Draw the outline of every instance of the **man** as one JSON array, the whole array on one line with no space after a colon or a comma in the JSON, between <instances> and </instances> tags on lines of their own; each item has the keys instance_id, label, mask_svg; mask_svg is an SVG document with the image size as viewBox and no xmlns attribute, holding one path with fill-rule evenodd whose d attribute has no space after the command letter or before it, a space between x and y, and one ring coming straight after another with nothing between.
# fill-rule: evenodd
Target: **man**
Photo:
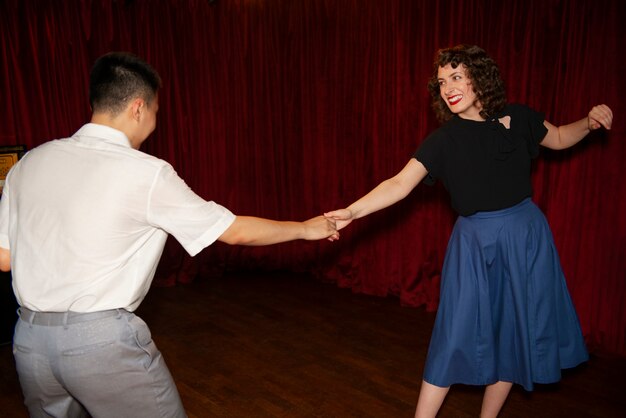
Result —
<instances>
[{"instance_id":1,"label":"man","mask_svg":"<svg viewBox=\"0 0 626 418\"><path fill-rule=\"evenodd\" d=\"M110 53L97 59L90 76L91 122L80 128L72 137L48 142L32 150L15 165L8 176L0 204L0 269L13 271L13 286L21 309L14 339L15 361L26 404L32 417L74 417L90 415L96 417L184 417L185 413L173 380L143 321L133 314L147 293L168 234L172 234L192 257L217 239L228 244L264 245L299 239L338 239L334 222L321 216L302 222L284 222L252 217L236 216L220 205L203 200L189 188L168 163L139 151L139 146L155 129L158 107L158 90L162 82L156 71L141 59L126 53Z\"/></svg>"}]
</instances>

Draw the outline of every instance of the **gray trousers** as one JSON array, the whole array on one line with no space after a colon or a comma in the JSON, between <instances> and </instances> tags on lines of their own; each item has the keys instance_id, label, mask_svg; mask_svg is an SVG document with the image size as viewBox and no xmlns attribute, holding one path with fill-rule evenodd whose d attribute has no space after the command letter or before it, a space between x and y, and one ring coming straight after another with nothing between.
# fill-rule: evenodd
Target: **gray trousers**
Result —
<instances>
[{"instance_id":1,"label":"gray trousers","mask_svg":"<svg viewBox=\"0 0 626 418\"><path fill-rule=\"evenodd\" d=\"M132 313L120 309L93 313L42 313L20 308L20 318L16 325L13 349L18 374L27 407L32 418L49 417L65 418L84 417L147 418L186 417L177 389L161 354L152 340L150 332L145 322Z\"/></svg>"}]
</instances>

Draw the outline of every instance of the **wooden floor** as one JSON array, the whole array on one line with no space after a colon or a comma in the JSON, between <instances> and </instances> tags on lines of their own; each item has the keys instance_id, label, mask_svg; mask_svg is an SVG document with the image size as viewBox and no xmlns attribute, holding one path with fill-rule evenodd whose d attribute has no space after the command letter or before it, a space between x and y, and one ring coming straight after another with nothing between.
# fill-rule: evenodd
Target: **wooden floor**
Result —
<instances>
[{"instance_id":1,"label":"wooden floor","mask_svg":"<svg viewBox=\"0 0 626 418\"><path fill-rule=\"evenodd\" d=\"M153 337L166 359L190 417L412 417L434 315L421 309L400 307L397 299L354 295L351 291L303 277L279 275L252 275L197 281L193 284L168 288L153 288L138 312L151 328ZM566 372L559 384L538 387L532 395L515 386L500 417L522 418L591 417L603 418L626 417L626 359L593 356L587 364ZM0 349L0 418L27 417L17 379L10 346L4 344ZM481 387L453 386L438 417L478 417L482 393Z\"/></svg>"}]
</instances>

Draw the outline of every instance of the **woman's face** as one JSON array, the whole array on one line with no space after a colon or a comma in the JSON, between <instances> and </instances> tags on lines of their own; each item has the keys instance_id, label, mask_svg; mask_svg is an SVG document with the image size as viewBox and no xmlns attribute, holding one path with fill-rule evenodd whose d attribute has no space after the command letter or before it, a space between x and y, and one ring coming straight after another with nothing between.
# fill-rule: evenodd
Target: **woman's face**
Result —
<instances>
[{"instance_id":1,"label":"woman's face","mask_svg":"<svg viewBox=\"0 0 626 418\"><path fill-rule=\"evenodd\" d=\"M464 119L477 120L481 121L484 120L479 113L482 108L473 89L472 83L467 74L465 66L461 64L454 69L450 63L442 67L439 67L437 76L440 89L440 95L447 105L451 112L458 115Z\"/></svg>"}]
</instances>

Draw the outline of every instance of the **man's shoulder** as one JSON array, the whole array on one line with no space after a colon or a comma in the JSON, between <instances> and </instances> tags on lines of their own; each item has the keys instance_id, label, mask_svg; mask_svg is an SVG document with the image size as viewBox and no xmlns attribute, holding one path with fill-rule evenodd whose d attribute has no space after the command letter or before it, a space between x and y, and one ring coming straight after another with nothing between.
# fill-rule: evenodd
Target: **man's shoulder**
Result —
<instances>
[{"instance_id":1,"label":"man's shoulder","mask_svg":"<svg viewBox=\"0 0 626 418\"><path fill-rule=\"evenodd\" d=\"M109 141L103 138L83 137L76 135L69 137L50 140L35 147L25 154L24 159L38 162L51 160L62 161L69 163L74 160L92 161L95 165L107 161L114 166L122 165L130 169L147 170L153 172L166 168L172 168L170 163L162 159L142 151L117 143Z\"/></svg>"}]
</instances>

